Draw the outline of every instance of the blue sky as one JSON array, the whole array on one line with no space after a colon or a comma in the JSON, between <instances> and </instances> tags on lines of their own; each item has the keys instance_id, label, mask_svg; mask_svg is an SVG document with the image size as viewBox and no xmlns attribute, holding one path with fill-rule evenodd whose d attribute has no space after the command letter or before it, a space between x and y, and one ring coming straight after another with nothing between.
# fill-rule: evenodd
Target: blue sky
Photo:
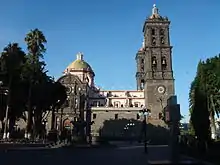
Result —
<instances>
[{"instance_id":1,"label":"blue sky","mask_svg":"<svg viewBox=\"0 0 220 165\"><path fill-rule=\"evenodd\" d=\"M166 16L172 21L170 30L171 40L173 47L173 65L175 77L176 91L181 108L182 114L188 115L188 92L190 84L195 75L197 63L200 59L204 59L219 53L220 24L218 11L220 4L219 0L193 0L186 0L182 1L172 0L92 0L76 0L50 1L40 0L36 1L24 0L1 0L0 11L0 18L1 22L0 31L0 47L1 49L10 42L19 42L25 50L25 45L23 40L25 35L29 30L37 27L43 31L48 41L45 57L50 74L58 78L67 65L75 59L75 54L80 51L84 53L85 60L91 64L96 74L96 84L105 89L136 89L135 74L136 70L135 57L137 50L140 48L143 36L142 29L145 18L150 15L153 3L157 4L161 15Z\"/></svg>"}]
</instances>

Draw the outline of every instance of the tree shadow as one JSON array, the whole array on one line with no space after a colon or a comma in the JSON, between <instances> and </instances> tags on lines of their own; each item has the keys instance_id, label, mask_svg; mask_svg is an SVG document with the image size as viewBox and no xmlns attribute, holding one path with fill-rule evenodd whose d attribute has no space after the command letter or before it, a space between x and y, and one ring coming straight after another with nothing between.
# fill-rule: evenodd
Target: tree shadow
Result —
<instances>
[{"instance_id":1,"label":"tree shadow","mask_svg":"<svg viewBox=\"0 0 220 165\"><path fill-rule=\"evenodd\" d=\"M144 141L144 128L145 130L144 126L143 121L131 119L126 119L122 118L124 119L112 119L104 121L102 128L100 128L98 141L106 142L107 141ZM149 144L168 144L169 137L169 133L168 129L165 128L160 126L156 126L151 124L147 124L146 131L146 138Z\"/></svg>"}]
</instances>

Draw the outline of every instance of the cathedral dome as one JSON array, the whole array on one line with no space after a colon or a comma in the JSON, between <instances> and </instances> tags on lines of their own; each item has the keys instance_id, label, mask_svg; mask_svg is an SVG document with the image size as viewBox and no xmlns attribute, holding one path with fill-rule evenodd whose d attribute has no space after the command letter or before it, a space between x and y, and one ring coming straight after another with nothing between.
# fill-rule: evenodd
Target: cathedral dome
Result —
<instances>
[{"instance_id":1,"label":"cathedral dome","mask_svg":"<svg viewBox=\"0 0 220 165\"><path fill-rule=\"evenodd\" d=\"M77 59L70 64L66 69L70 71L75 70L85 70L93 72L92 68L91 67L87 62L83 60L83 55L82 53L78 53L77 55Z\"/></svg>"}]
</instances>

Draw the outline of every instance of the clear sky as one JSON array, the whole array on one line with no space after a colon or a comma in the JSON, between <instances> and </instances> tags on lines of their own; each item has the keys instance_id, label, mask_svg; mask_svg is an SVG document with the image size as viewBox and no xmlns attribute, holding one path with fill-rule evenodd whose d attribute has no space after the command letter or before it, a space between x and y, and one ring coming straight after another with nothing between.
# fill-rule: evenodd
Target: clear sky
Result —
<instances>
[{"instance_id":1,"label":"clear sky","mask_svg":"<svg viewBox=\"0 0 220 165\"><path fill-rule=\"evenodd\" d=\"M173 65L175 77L176 93L178 96L178 100L181 105L181 110L184 115L188 115L188 92L190 84L195 75L197 63L199 59L203 59L218 54L220 48L219 41L220 35L219 31L220 27L219 14L220 0L125 0L46 0L40 0L36 1L24 0L1 0L0 7L0 18L1 22L0 29L0 47L1 49L10 42L19 42L24 49L24 36L30 29L37 28L43 31L48 41L45 57L50 74L58 78L62 73L66 66L74 60L76 53L80 51L84 53L85 60L92 66L96 74L95 80L97 85L105 89L136 89L135 74L136 70L135 57L137 51L141 45L143 36L142 29L145 18L151 14L152 5L156 3L161 15L168 16L171 21L171 41L173 46Z\"/></svg>"}]
</instances>

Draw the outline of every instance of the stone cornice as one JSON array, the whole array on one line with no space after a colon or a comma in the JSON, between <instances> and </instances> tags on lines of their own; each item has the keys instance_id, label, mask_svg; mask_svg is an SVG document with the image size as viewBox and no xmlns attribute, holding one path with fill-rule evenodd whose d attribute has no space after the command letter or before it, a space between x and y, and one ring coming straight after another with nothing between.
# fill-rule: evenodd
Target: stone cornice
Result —
<instances>
[{"instance_id":1,"label":"stone cornice","mask_svg":"<svg viewBox=\"0 0 220 165\"><path fill-rule=\"evenodd\" d=\"M91 111L95 112L96 111L100 111L105 112L103 111L107 112L111 111L118 112L138 112L144 108L142 107L117 107L119 108L115 107L91 107Z\"/></svg>"}]
</instances>

